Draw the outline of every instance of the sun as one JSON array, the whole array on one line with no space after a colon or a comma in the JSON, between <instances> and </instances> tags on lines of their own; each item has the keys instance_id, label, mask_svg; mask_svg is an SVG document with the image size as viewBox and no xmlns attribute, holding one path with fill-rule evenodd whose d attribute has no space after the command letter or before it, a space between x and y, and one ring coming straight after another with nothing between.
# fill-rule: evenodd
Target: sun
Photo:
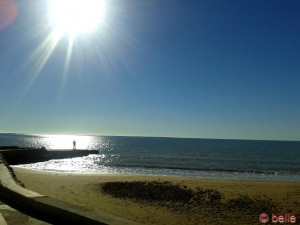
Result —
<instances>
[{"instance_id":1,"label":"sun","mask_svg":"<svg viewBox=\"0 0 300 225\"><path fill-rule=\"evenodd\" d=\"M49 17L50 23L53 28L53 32L60 36L68 35L69 37L73 38L84 33L89 33L95 30L99 26L103 19L105 12L105 0L48 0L49 8Z\"/></svg>"}]
</instances>

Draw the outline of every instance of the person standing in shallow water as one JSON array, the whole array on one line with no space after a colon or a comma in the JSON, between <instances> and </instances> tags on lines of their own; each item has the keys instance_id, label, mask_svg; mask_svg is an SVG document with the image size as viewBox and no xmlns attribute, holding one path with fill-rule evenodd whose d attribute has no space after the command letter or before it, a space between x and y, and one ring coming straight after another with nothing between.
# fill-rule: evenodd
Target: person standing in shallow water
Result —
<instances>
[{"instance_id":1,"label":"person standing in shallow water","mask_svg":"<svg viewBox=\"0 0 300 225\"><path fill-rule=\"evenodd\" d=\"M76 150L76 141L74 139L73 144L73 150Z\"/></svg>"}]
</instances>

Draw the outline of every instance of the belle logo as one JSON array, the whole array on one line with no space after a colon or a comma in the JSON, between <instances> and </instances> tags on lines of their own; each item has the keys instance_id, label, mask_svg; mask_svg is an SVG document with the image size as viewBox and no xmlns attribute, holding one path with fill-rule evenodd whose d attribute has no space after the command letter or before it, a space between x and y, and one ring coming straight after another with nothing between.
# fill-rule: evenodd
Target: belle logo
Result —
<instances>
[{"instance_id":1,"label":"belle logo","mask_svg":"<svg viewBox=\"0 0 300 225\"><path fill-rule=\"evenodd\" d=\"M289 214L279 215L277 216L276 214L272 213L271 220L272 223L296 223L296 217L293 215ZM265 213L261 213L263 214L260 214L259 219L262 223L267 223L269 220L269 215Z\"/></svg>"}]
</instances>

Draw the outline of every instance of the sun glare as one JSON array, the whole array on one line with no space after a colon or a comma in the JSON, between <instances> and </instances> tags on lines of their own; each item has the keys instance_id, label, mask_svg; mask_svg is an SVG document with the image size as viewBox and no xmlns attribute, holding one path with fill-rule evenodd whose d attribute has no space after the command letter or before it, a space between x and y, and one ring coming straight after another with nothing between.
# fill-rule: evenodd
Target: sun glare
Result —
<instances>
[{"instance_id":1,"label":"sun glare","mask_svg":"<svg viewBox=\"0 0 300 225\"><path fill-rule=\"evenodd\" d=\"M83 43L88 50L86 54L97 51L97 48L94 47L89 40L97 38L100 36L102 37L105 29L107 32L108 24L108 20L111 16L111 1L105 0L46 0L44 5L47 12L44 16L47 22L44 27L48 34L32 53L28 59L28 64L32 69L32 74L31 79L20 98L21 99L24 97L40 74L49 60L53 55L58 45L62 39L67 39L68 43L67 50L65 53L64 70L62 78L62 86L63 86L68 75L72 59L74 55L73 48L76 44L82 47ZM1 13L1 0L0 1L0 15ZM1 14L0 17L0 30L1 28ZM77 42L76 38L81 36Z\"/></svg>"},{"instance_id":2,"label":"sun glare","mask_svg":"<svg viewBox=\"0 0 300 225\"><path fill-rule=\"evenodd\" d=\"M74 38L79 35L83 33L92 32L100 24L103 19L104 15L104 0L49 0L49 17L51 25L58 36L62 36L67 35L72 38Z\"/></svg>"},{"instance_id":3,"label":"sun glare","mask_svg":"<svg viewBox=\"0 0 300 225\"><path fill-rule=\"evenodd\" d=\"M89 149L89 146L93 140L94 139L90 136L86 136L66 135L45 135L44 138L46 148L53 149L64 149L64 150L73 148L73 141L75 140L77 144L77 146L76 144L77 149Z\"/></svg>"}]
</instances>

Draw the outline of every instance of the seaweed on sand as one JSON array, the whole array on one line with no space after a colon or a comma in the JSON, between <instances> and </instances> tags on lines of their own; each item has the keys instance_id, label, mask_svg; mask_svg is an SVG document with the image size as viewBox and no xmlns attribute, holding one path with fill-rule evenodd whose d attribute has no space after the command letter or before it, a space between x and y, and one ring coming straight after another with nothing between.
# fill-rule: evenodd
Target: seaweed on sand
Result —
<instances>
[{"instance_id":1,"label":"seaweed on sand","mask_svg":"<svg viewBox=\"0 0 300 225\"><path fill-rule=\"evenodd\" d=\"M108 182L100 185L100 190L104 193L116 198L130 199L130 200L144 204L149 204L153 206L164 207L178 214L185 216L190 222L190 224L216 224L220 225L231 224L261 224L259 221L259 216L261 213L265 213L269 214L278 211L280 206L275 204L271 199L266 197L241 195L237 198L229 199L225 199L222 193L213 189L204 189L200 187L193 190L185 186L169 183L171 182L161 182L153 181L151 182Z\"/></svg>"}]
</instances>

